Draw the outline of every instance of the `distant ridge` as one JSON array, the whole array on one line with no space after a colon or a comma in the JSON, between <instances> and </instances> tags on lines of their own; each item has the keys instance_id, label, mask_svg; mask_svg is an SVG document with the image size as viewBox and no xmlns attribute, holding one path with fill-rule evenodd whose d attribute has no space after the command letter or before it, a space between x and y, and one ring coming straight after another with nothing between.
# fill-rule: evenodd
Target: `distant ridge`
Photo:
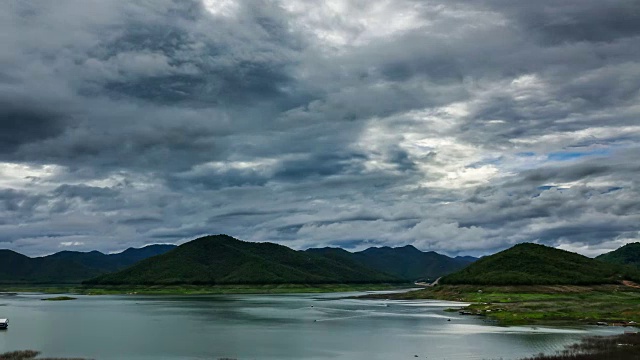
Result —
<instances>
[{"instance_id":1,"label":"distant ridge","mask_svg":"<svg viewBox=\"0 0 640 360\"><path fill-rule=\"evenodd\" d=\"M311 284L316 283L366 283L399 281L396 277L375 270L362 264L344 259L331 258L308 252L293 250L285 246L272 243L259 243L242 241L226 235L214 235L199 238L181 245L167 253L144 260L131 267L115 273L100 276L84 283L89 284L114 285L129 284L163 285L180 284L268 284L301 283Z\"/></svg>"},{"instance_id":2,"label":"distant ridge","mask_svg":"<svg viewBox=\"0 0 640 360\"><path fill-rule=\"evenodd\" d=\"M408 281L413 281L423 279L434 279L440 276L462 269L477 259L470 257L464 257L452 258L432 251L426 252L421 251L411 245L406 246L393 248L389 247L373 247L359 252L351 253L339 248L320 248L306 250L309 252L339 259L346 259L360 263L382 272L390 274L400 279Z\"/></svg>"},{"instance_id":3,"label":"distant ridge","mask_svg":"<svg viewBox=\"0 0 640 360\"><path fill-rule=\"evenodd\" d=\"M84 280L106 273L119 270L129 266L141 260L164 253L176 247L175 245L149 245L142 248L130 248L120 253L112 254L106 254L96 251L87 252L63 251L48 256L31 258L10 250L0 250L0 283L9 284L55 284L78 283Z\"/></svg>"},{"instance_id":4,"label":"distant ridge","mask_svg":"<svg viewBox=\"0 0 640 360\"><path fill-rule=\"evenodd\" d=\"M457 256L453 259L470 263L474 262L478 260L478 258L471 256Z\"/></svg>"},{"instance_id":5,"label":"distant ridge","mask_svg":"<svg viewBox=\"0 0 640 360\"><path fill-rule=\"evenodd\" d=\"M611 252L596 257L596 259L605 262L613 264L624 265L630 265L635 267L640 268L640 242L635 242L633 243L627 244Z\"/></svg>"},{"instance_id":6,"label":"distant ridge","mask_svg":"<svg viewBox=\"0 0 640 360\"><path fill-rule=\"evenodd\" d=\"M617 283L624 279L638 281L640 277L640 272L636 269L629 267L609 264L574 253L541 245L529 243L522 243L490 256L483 257L462 270L446 276L442 278L441 283L446 284L512 285L557 285L564 284L583 285Z\"/></svg>"}]
</instances>

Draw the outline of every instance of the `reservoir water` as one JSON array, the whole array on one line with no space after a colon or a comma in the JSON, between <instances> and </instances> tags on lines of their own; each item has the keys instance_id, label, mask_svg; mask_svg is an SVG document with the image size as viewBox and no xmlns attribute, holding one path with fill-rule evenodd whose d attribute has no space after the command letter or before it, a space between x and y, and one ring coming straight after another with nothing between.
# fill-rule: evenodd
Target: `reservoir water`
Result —
<instances>
[{"instance_id":1,"label":"reservoir water","mask_svg":"<svg viewBox=\"0 0 640 360\"><path fill-rule=\"evenodd\" d=\"M444 312L444 308L457 307L461 304L438 301L397 301L344 299L354 293L327 294L259 295L175 296L77 296L78 300L53 302L40 300L46 296L35 294L0 295L0 318L10 318L9 330L0 331L0 352L29 349L41 351L47 357L85 357L99 360L120 359L217 359L221 358L291 360L309 359L326 360L366 360L425 359L517 359L542 352L551 353L587 335L621 333L622 329L597 327L566 329L497 326L480 318Z\"/></svg>"}]
</instances>

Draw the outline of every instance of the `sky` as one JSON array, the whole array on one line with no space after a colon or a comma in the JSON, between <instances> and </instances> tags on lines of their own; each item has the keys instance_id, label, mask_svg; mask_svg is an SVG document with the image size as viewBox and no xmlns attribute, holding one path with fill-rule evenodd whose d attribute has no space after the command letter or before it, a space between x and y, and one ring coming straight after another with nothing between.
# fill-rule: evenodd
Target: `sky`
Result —
<instances>
[{"instance_id":1,"label":"sky","mask_svg":"<svg viewBox=\"0 0 640 360\"><path fill-rule=\"evenodd\" d=\"M636 0L388 0L250 0L117 0L0 1L0 246L33 256L65 250L113 252L154 243L183 243L202 235L225 233L244 240L276 242L297 249L330 246L359 250L373 246L411 246L452 255L486 255L521 242L534 242L594 256L640 239L640 2Z\"/></svg>"}]
</instances>

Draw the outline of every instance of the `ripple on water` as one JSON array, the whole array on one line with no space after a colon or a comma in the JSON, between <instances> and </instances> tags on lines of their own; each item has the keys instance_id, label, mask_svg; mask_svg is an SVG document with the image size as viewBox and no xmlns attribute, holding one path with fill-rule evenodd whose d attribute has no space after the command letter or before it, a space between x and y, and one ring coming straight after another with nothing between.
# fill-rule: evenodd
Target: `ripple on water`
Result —
<instances>
[{"instance_id":1,"label":"ripple on water","mask_svg":"<svg viewBox=\"0 0 640 360\"><path fill-rule=\"evenodd\" d=\"M604 333L605 329L567 329L520 327L501 327L486 323L479 318L443 312L444 307L463 306L459 303L435 301L416 301L388 302L380 300L340 299L341 294L326 295L248 295L183 297L169 296L109 296L79 297L75 302L49 303L40 301L41 295L3 297L1 315L11 318L12 325L9 331L0 334L0 352L28 348L38 348L47 357L77 356L104 360L119 359L141 360L152 359L212 359L222 358L284 360L303 359L326 360L355 360L412 359L414 355L431 359L515 359L543 352L554 352L586 335Z\"/></svg>"}]
</instances>

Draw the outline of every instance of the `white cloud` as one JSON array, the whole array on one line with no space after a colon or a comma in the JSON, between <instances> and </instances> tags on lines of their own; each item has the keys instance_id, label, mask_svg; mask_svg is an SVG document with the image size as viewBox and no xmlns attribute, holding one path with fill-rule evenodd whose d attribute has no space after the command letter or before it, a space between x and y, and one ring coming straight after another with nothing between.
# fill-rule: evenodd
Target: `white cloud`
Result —
<instances>
[{"instance_id":1,"label":"white cloud","mask_svg":"<svg viewBox=\"0 0 640 360\"><path fill-rule=\"evenodd\" d=\"M60 246L65 247L81 246L84 245L84 242L74 241L70 241L66 242L60 242Z\"/></svg>"},{"instance_id":2,"label":"white cloud","mask_svg":"<svg viewBox=\"0 0 640 360\"><path fill-rule=\"evenodd\" d=\"M638 173L640 48L633 5L586 0L577 5L531 2L400 1L273 1L245 2L221 0L127 2L103 0L80 6L74 1L59 0L54 5L43 2L0 3L0 64L0 241L8 247L31 254L49 253L68 243L81 250L115 251L152 242L181 242L205 233L226 233L254 241L273 241L301 248L334 244L358 249L373 245L415 245L426 250L479 255L523 241L536 241L592 254L637 238L640 221ZM611 26L609 9L624 26Z\"/></svg>"}]
</instances>

